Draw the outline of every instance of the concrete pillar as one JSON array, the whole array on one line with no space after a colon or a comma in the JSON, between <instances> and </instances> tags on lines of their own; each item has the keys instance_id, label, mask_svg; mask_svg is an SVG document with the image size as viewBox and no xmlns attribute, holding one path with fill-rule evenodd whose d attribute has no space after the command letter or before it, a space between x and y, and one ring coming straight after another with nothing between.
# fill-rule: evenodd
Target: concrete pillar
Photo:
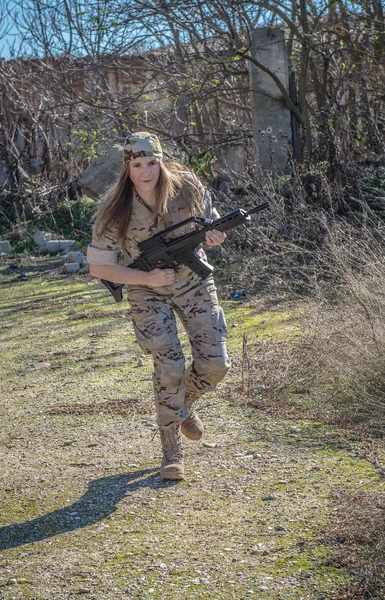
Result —
<instances>
[{"instance_id":1,"label":"concrete pillar","mask_svg":"<svg viewBox=\"0 0 385 600\"><path fill-rule=\"evenodd\" d=\"M291 126L291 115L283 100L281 92L271 76L255 65L251 63L250 73L251 79L253 129L257 160L263 168L276 169L282 173L289 172L288 160L292 137ZM285 46L284 33L282 29L273 27L262 27L254 30L252 37L252 57L270 70L277 76L289 93L288 61Z\"/></svg>"}]
</instances>

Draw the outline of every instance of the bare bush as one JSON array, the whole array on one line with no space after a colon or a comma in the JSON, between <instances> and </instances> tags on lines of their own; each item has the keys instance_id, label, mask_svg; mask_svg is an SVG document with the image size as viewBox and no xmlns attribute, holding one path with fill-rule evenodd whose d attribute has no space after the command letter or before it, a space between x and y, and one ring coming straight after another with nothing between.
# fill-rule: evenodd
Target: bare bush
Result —
<instances>
[{"instance_id":1,"label":"bare bush","mask_svg":"<svg viewBox=\"0 0 385 600\"><path fill-rule=\"evenodd\" d=\"M385 498L383 494L361 493L353 495L349 494L342 494L342 504L339 510L334 514L334 524L328 532L326 537L328 542L339 549L337 556L333 559L333 566L348 569L354 578L354 583L345 590L341 590L339 594L334 600L364 599L383 600L385 592L385 580L384 557L385 550L384 519Z\"/></svg>"},{"instance_id":2,"label":"bare bush","mask_svg":"<svg viewBox=\"0 0 385 600\"><path fill-rule=\"evenodd\" d=\"M384 320L385 304L385 290L383 284L385 275L384 248L378 241L372 231L364 229L359 238L348 231L333 232L327 252L323 258L335 282L333 293L334 298L322 297L315 316L309 321L306 343L299 351L298 359L306 355L308 369L301 378L312 391L312 395L321 403L329 402L337 409L348 410L359 416L378 415L381 419L385 414L385 324Z\"/></svg>"},{"instance_id":3,"label":"bare bush","mask_svg":"<svg viewBox=\"0 0 385 600\"><path fill-rule=\"evenodd\" d=\"M248 350L246 386L248 401L265 406L280 399L301 399L302 403L322 412L349 413L350 418L385 417L385 289L383 283L385 276L385 226L364 198L352 197L357 209L346 213L337 188L319 173L313 173L312 185L320 184L319 202L313 203L300 177L278 186L267 180L260 180L248 197L258 203L261 195L271 199L271 212L262 214L251 226L246 236L232 236L226 266L223 259L223 271L226 275L227 289L243 286L252 294L273 295L276 302L296 298L299 307L298 316L303 332L301 338L273 344L264 340ZM301 298L306 298L306 312L302 312ZM224 246L214 251L220 254L227 251Z\"/></svg>"}]
</instances>

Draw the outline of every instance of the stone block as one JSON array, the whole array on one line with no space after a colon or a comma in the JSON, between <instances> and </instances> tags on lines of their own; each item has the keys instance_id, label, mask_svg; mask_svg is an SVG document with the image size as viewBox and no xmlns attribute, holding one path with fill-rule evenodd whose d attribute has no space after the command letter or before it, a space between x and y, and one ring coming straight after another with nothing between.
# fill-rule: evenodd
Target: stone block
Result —
<instances>
[{"instance_id":1,"label":"stone block","mask_svg":"<svg viewBox=\"0 0 385 600\"><path fill-rule=\"evenodd\" d=\"M10 242L8 241L0 241L0 253L9 253L12 251Z\"/></svg>"},{"instance_id":2,"label":"stone block","mask_svg":"<svg viewBox=\"0 0 385 600\"><path fill-rule=\"evenodd\" d=\"M48 239L48 235L46 232L42 231L38 231L33 234L33 241L40 247L45 246L46 243Z\"/></svg>"},{"instance_id":3,"label":"stone block","mask_svg":"<svg viewBox=\"0 0 385 600\"><path fill-rule=\"evenodd\" d=\"M72 251L67 254L65 258L68 263L78 263L81 267L88 263L86 257L83 252L79 251Z\"/></svg>"},{"instance_id":4,"label":"stone block","mask_svg":"<svg viewBox=\"0 0 385 600\"><path fill-rule=\"evenodd\" d=\"M93 160L85 170L80 180L82 188L83 194L95 200L97 200L105 194L108 189L118 178L123 166L123 150L122 146L112 146L103 156Z\"/></svg>"},{"instance_id":5,"label":"stone block","mask_svg":"<svg viewBox=\"0 0 385 600\"><path fill-rule=\"evenodd\" d=\"M45 245L40 248L40 250L45 251L52 254L55 254L61 251L70 249L75 243L75 241L73 240L50 240L45 243Z\"/></svg>"},{"instance_id":6,"label":"stone block","mask_svg":"<svg viewBox=\"0 0 385 600\"><path fill-rule=\"evenodd\" d=\"M73 263L65 263L63 266L64 273L65 272L71 274L78 272L80 270L80 266L79 263L75 262Z\"/></svg>"}]
</instances>

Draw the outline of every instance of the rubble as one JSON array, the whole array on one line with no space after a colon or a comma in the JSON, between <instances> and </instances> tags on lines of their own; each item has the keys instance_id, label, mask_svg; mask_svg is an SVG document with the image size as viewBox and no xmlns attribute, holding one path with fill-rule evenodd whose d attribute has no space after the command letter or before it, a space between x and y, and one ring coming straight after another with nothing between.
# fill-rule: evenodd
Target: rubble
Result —
<instances>
[{"instance_id":1,"label":"rubble","mask_svg":"<svg viewBox=\"0 0 385 600\"><path fill-rule=\"evenodd\" d=\"M75 273L79 273L81 274L89 272L89 265L86 257L83 252L79 251L72 251L63 254L66 261L63 266L63 271L70 274Z\"/></svg>"},{"instance_id":2,"label":"rubble","mask_svg":"<svg viewBox=\"0 0 385 600\"><path fill-rule=\"evenodd\" d=\"M58 240L50 239L50 234L46 232L42 231L38 231L33 235L33 239L38 246L39 252L46 252L50 254L56 254L64 250L69 250L75 244L75 240Z\"/></svg>"},{"instance_id":3,"label":"rubble","mask_svg":"<svg viewBox=\"0 0 385 600\"><path fill-rule=\"evenodd\" d=\"M11 253L12 249L11 250L11 245L9 241L0 241L0 254L4 254Z\"/></svg>"}]
</instances>

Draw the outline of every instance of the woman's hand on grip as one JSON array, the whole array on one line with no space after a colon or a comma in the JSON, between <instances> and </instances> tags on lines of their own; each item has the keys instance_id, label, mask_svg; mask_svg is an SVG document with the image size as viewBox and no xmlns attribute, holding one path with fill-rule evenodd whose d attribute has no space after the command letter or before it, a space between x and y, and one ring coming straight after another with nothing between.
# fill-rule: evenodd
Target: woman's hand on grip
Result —
<instances>
[{"instance_id":1,"label":"woman's hand on grip","mask_svg":"<svg viewBox=\"0 0 385 600\"><path fill-rule=\"evenodd\" d=\"M175 277L175 273L173 269L161 269L155 268L147 273L148 277L148 285L152 287L159 287L171 285L174 283Z\"/></svg>"}]
</instances>

